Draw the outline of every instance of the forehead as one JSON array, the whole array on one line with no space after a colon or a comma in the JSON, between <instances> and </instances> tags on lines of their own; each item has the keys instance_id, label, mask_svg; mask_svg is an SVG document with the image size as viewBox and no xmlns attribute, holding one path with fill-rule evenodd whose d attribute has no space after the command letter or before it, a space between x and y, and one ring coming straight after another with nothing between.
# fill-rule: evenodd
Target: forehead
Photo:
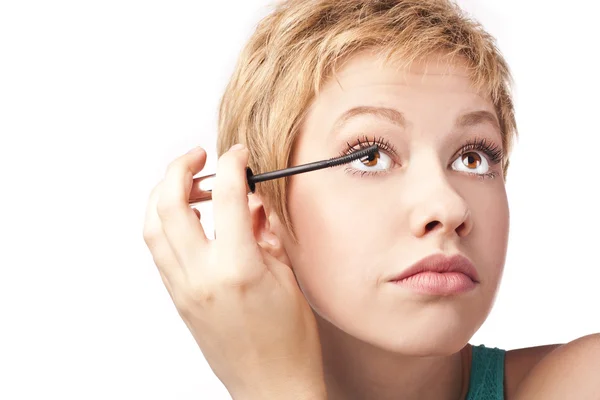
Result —
<instances>
[{"instance_id":1,"label":"forehead","mask_svg":"<svg viewBox=\"0 0 600 400\"><path fill-rule=\"evenodd\" d=\"M404 63L391 61L385 62L375 54L364 52L349 59L338 67L331 77L325 81L320 91L306 112L305 126L312 120L320 124L354 107L361 106L383 106L397 109L409 117L442 118L441 111L450 119L454 115L474 110L485 110L495 114L494 107L490 97L478 90L473 84L466 64L459 61L449 62L442 57L431 57L425 60L412 62L409 66Z\"/></svg>"},{"instance_id":2,"label":"forehead","mask_svg":"<svg viewBox=\"0 0 600 400\"><path fill-rule=\"evenodd\" d=\"M387 60L375 53L366 51L357 54L340 64L322 86L318 98L331 93L343 92L349 89L355 89L363 87L392 86L403 86L407 88L417 88L421 90L432 90L438 92L455 92L468 93L479 96L486 100L490 100L488 96L474 86L469 73L469 66L459 58L449 61L447 57L433 55L421 60L416 60L409 63L400 58Z\"/></svg>"}]
</instances>

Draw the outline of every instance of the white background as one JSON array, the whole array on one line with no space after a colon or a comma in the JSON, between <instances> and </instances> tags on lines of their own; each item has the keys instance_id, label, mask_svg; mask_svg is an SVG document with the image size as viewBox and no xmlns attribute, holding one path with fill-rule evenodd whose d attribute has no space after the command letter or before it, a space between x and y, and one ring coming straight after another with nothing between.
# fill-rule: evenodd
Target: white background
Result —
<instances>
[{"instance_id":1,"label":"white background","mask_svg":"<svg viewBox=\"0 0 600 400\"><path fill-rule=\"evenodd\" d=\"M242 45L261 16L268 11L266 1L38 1L14 0L0 2L0 354L0 399L228 399L227 392L212 373L171 302L142 239L143 215L150 190L161 178L170 161L198 144L210 149L207 174L215 171L216 116L218 102ZM471 342L508 349L568 341L600 330L598 240L600 223L598 170L600 83L597 54L599 38L594 1L465 0L460 3L482 21L497 40L511 66L517 82L516 101L520 134L507 182L511 207L511 232L505 276L493 313Z\"/></svg>"}]
</instances>

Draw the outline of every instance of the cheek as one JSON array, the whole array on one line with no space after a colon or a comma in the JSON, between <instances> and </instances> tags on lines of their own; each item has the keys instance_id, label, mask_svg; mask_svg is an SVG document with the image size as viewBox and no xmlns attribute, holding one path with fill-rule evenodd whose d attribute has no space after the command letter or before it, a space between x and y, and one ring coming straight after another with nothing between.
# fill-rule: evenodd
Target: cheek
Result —
<instances>
[{"instance_id":1,"label":"cheek","mask_svg":"<svg viewBox=\"0 0 600 400\"><path fill-rule=\"evenodd\" d=\"M485 269L482 271L495 291L503 272L508 242L509 224L509 213L508 204L505 192L503 188L493 193L490 193L488 197L483 196L471 207L474 221L473 230L470 234L472 246L473 256L477 258L480 265Z\"/></svg>"},{"instance_id":2,"label":"cheek","mask_svg":"<svg viewBox=\"0 0 600 400\"><path fill-rule=\"evenodd\" d=\"M311 306L323 316L332 313L328 305L344 303L350 300L356 301L363 297L355 291L373 278L367 275L374 272L363 266L373 252L376 240L375 235L370 235L356 220L362 220L360 209L357 202L349 199L342 201L336 197L333 191L310 191L299 182L290 186L288 208L298 241L296 245L286 246L298 283Z\"/></svg>"}]
</instances>

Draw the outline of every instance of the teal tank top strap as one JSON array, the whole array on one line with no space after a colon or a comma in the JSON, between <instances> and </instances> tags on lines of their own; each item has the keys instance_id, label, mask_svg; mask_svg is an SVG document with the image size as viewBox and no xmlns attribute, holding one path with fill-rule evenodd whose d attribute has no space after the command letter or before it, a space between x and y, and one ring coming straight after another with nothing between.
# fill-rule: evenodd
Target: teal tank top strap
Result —
<instances>
[{"instance_id":1,"label":"teal tank top strap","mask_svg":"<svg viewBox=\"0 0 600 400\"><path fill-rule=\"evenodd\" d=\"M471 368L469 382L469 389L465 400L504 400L504 382L505 350L497 348L490 348L483 345L471 346L472 354Z\"/></svg>"}]
</instances>

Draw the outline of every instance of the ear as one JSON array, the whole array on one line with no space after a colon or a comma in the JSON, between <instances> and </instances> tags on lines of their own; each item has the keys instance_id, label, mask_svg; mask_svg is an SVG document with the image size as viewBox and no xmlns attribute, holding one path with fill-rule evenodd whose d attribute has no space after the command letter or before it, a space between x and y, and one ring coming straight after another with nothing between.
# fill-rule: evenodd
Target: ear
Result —
<instances>
[{"instance_id":1,"label":"ear","mask_svg":"<svg viewBox=\"0 0 600 400\"><path fill-rule=\"evenodd\" d=\"M248 196L248 204L251 216L254 237L261 247L281 262L287 265L291 268L292 266L285 250L282 239L275 234L271 221L278 218L275 213L270 211L258 194L254 193Z\"/></svg>"}]
</instances>

